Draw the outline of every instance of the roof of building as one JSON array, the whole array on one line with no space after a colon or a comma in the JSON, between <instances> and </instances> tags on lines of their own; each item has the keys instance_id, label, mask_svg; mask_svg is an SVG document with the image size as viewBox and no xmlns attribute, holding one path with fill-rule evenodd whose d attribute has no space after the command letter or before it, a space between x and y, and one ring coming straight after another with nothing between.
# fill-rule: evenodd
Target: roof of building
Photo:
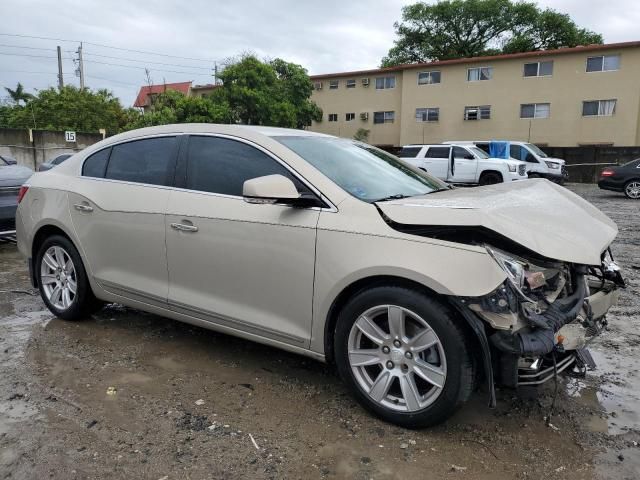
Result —
<instances>
[{"instance_id":1,"label":"roof of building","mask_svg":"<svg viewBox=\"0 0 640 480\"><path fill-rule=\"evenodd\" d=\"M143 107L147 105L147 97L152 94L157 94L166 92L168 90L172 90L180 92L187 95L191 87L192 81L187 82L169 83L145 86L142 86L134 103L134 107Z\"/></svg>"},{"instance_id":2,"label":"roof of building","mask_svg":"<svg viewBox=\"0 0 640 480\"><path fill-rule=\"evenodd\" d=\"M524 58L531 58L574 53L579 52L591 52L605 50L640 47L640 41L627 42L604 44L597 44L549 50L544 50L476 57L470 57L447 60L429 62L405 64L389 67L357 71L329 73L309 76L312 80L338 77L377 74L389 72L395 72L407 69L431 67L469 63L474 63Z\"/></svg>"},{"instance_id":3,"label":"roof of building","mask_svg":"<svg viewBox=\"0 0 640 480\"><path fill-rule=\"evenodd\" d=\"M202 85L195 85L191 86L191 90L202 90L215 89L220 87L222 85L218 84L204 84Z\"/></svg>"}]
</instances>

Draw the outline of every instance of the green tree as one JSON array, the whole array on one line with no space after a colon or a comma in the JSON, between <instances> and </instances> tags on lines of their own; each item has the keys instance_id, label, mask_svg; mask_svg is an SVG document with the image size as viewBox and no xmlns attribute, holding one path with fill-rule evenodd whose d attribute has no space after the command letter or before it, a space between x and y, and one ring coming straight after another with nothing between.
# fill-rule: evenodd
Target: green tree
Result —
<instances>
[{"instance_id":1,"label":"green tree","mask_svg":"<svg viewBox=\"0 0 640 480\"><path fill-rule=\"evenodd\" d=\"M299 65L276 59L269 62L262 62L253 55L244 55L238 60L226 66L220 75L223 85L212 94L214 101L228 105L235 122L253 125L267 125L294 128L303 128L311 124L311 120L319 120L323 117L321 109L309 99L313 86L305 69Z\"/></svg>"},{"instance_id":2,"label":"green tree","mask_svg":"<svg viewBox=\"0 0 640 480\"><path fill-rule=\"evenodd\" d=\"M604 42L601 35L578 27L569 16L550 9L542 10L533 3L504 0L444 0L434 4L419 2L402 8L402 22L395 22L394 27L398 37L387 56L382 59L382 66L496 54L567 47Z\"/></svg>"},{"instance_id":3,"label":"green tree","mask_svg":"<svg viewBox=\"0 0 640 480\"><path fill-rule=\"evenodd\" d=\"M34 128L54 130L72 130L84 132L96 132L104 127L109 135L119 132L127 120L127 116L118 99L114 97L112 93L106 90L99 90L95 92L88 89L81 90L73 86L66 86L60 90L53 88L40 91L23 106L16 105L7 116L7 126L14 128Z\"/></svg>"},{"instance_id":4,"label":"green tree","mask_svg":"<svg viewBox=\"0 0 640 480\"><path fill-rule=\"evenodd\" d=\"M28 93L24 91L23 85L19 81L15 90L5 87L5 89L14 103L16 105L20 105L20 102L23 101L26 103L33 98L33 95Z\"/></svg>"},{"instance_id":5,"label":"green tree","mask_svg":"<svg viewBox=\"0 0 640 480\"><path fill-rule=\"evenodd\" d=\"M124 130L150 126L177 123L230 123L232 119L231 111L225 102L217 102L208 97L188 97L179 92L170 90L157 95L154 99L151 109L143 114L134 109L126 111L129 118Z\"/></svg>"},{"instance_id":6,"label":"green tree","mask_svg":"<svg viewBox=\"0 0 640 480\"><path fill-rule=\"evenodd\" d=\"M353 137L354 140L360 141L368 144L370 131L371 130L363 128L359 128L356 132Z\"/></svg>"}]
</instances>

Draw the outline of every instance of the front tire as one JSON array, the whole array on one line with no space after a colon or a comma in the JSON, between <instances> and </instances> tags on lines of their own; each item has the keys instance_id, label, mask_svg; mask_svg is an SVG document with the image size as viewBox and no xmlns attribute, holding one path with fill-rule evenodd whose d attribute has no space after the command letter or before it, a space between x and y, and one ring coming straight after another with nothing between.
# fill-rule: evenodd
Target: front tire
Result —
<instances>
[{"instance_id":1,"label":"front tire","mask_svg":"<svg viewBox=\"0 0 640 480\"><path fill-rule=\"evenodd\" d=\"M358 401L369 411L389 422L408 428L426 427L440 423L450 417L470 396L474 382L474 372L464 335L451 311L438 302L418 291L396 286L381 286L360 292L347 303L338 316L334 339L335 357L338 371Z\"/></svg>"},{"instance_id":2,"label":"front tire","mask_svg":"<svg viewBox=\"0 0 640 480\"><path fill-rule=\"evenodd\" d=\"M636 200L640 199L640 180L631 180L625 184L624 189L625 194L628 198Z\"/></svg>"},{"instance_id":3,"label":"front tire","mask_svg":"<svg viewBox=\"0 0 640 480\"><path fill-rule=\"evenodd\" d=\"M60 235L55 235L46 239L39 248L36 258L35 271L41 296L48 309L57 316L66 320L82 320L102 306L93 294L80 255L70 240Z\"/></svg>"},{"instance_id":4,"label":"front tire","mask_svg":"<svg viewBox=\"0 0 640 480\"><path fill-rule=\"evenodd\" d=\"M497 173L489 172L490 173L486 173L482 174L479 180L479 184L480 186L491 185L501 183L503 182L503 179L501 175Z\"/></svg>"}]
</instances>

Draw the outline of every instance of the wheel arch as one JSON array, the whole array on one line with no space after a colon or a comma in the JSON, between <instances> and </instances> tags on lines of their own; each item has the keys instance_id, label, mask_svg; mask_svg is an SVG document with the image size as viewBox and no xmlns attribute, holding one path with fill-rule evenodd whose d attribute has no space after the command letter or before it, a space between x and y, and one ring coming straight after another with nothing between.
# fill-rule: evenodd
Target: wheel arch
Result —
<instances>
[{"instance_id":1,"label":"wheel arch","mask_svg":"<svg viewBox=\"0 0 640 480\"><path fill-rule=\"evenodd\" d=\"M423 283L409 278L393 275L372 275L357 279L342 289L332 302L325 319L323 341L325 360L332 365L334 361L334 345L335 331L339 312L353 296L364 290L380 286L393 286L406 288L420 292L427 296L435 299L451 310L452 314L458 317L458 322L464 331L466 339L473 348L470 349L475 355L480 352L480 348L476 348L478 340L470 325L457 311L453 306L448 295L436 291Z\"/></svg>"},{"instance_id":2,"label":"wheel arch","mask_svg":"<svg viewBox=\"0 0 640 480\"><path fill-rule=\"evenodd\" d=\"M483 177L485 177L488 175L498 175L503 183L505 178L504 174L499 170L491 169L486 169L481 172L479 177L478 180L481 181Z\"/></svg>"}]
</instances>

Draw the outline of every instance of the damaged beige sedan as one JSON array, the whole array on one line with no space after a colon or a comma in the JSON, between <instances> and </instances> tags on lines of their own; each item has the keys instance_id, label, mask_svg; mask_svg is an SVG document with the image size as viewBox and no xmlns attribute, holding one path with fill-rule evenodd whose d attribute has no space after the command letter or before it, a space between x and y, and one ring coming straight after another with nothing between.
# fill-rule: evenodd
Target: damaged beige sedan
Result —
<instances>
[{"instance_id":1,"label":"damaged beige sedan","mask_svg":"<svg viewBox=\"0 0 640 480\"><path fill-rule=\"evenodd\" d=\"M486 385L493 406L495 386L539 385L565 369L580 373L594 364L585 346L606 326L605 316L624 283L609 248L617 233L616 225L592 205L567 190L542 179L468 189L455 189L393 156L367 144L304 131L258 127L193 124L152 127L111 137L77 154L50 172L36 173L21 190L17 218L18 247L28 260L32 280L51 312L66 320L82 320L106 302L115 302L333 363L361 405L388 421L407 427L429 426L445 420L468 399L475 385Z\"/></svg>"}]
</instances>

